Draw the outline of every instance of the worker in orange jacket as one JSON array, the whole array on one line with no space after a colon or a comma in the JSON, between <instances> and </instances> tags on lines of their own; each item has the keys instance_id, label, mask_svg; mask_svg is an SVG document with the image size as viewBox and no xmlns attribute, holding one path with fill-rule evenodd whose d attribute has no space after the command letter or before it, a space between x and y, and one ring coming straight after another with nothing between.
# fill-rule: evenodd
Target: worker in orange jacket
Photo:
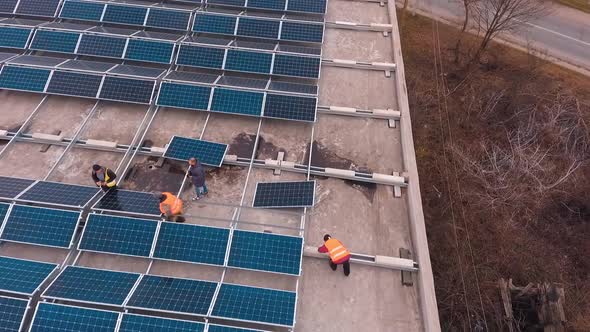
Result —
<instances>
[{"instance_id":1,"label":"worker in orange jacket","mask_svg":"<svg viewBox=\"0 0 590 332\"><path fill-rule=\"evenodd\" d=\"M349 276L350 272L350 253L339 240L333 238L327 233L324 237L324 245L318 248L319 253L328 253L330 258L329 264L332 270L336 272L337 265L342 264L343 266L345 276Z\"/></svg>"},{"instance_id":2,"label":"worker in orange jacket","mask_svg":"<svg viewBox=\"0 0 590 332\"><path fill-rule=\"evenodd\" d=\"M169 192L162 192L164 193L158 194L158 196L160 203L159 207L161 212L166 218L167 221L184 222L186 219L182 216L183 212L183 203L181 199Z\"/></svg>"}]
</instances>

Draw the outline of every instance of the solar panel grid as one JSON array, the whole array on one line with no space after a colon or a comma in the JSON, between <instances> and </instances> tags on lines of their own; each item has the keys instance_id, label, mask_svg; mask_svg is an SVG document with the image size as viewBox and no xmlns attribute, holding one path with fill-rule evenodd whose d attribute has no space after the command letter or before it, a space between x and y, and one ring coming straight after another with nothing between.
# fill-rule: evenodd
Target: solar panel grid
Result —
<instances>
[{"instance_id":1,"label":"solar panel grid","mask_svg":"<svg viewBox=\"0 0 590 332\"><path fill-rule=\"evenodd\" d=\"M219 292L212 312L212 316L247 321L286 326L293 326L296 302L296 293L292 292L227 284L222 284Z\"/></svg>"},{"instance_id":2,"label":"solar panel grid","mask_svg":"<svg viewBox=\"0 0 590 332\"><path fill-rule=\"evenodd\" d=\"M65 95L85 97L95 98L102 82L102 76L69 72L58 71L54 71L46 91L50 93Z\"/></svg>"},{"instance_id":3,"label":"solar panel grid","mask_svg":"<svg viewBox=\"0 0 590 332\"><path fill-rule=\"evenodd\" d=\"M157 105L162 106L184 108L196 110L207 110L211 91L211 87L206 87L193 85L164 82L161 85L157 101Z\"/></svg>"},{"instance_id":4,"label":"solar panel grid","mask_svg":"<svg viewBox=\"0 0 590 332\"><path fill-rule=\"evenodd\" d=\"M195 16L195 21L193 27L193 31L198 32L213 33L230 35L234 35L235 26L236 22L236 17L219 15L214 15L202 13L197 13Z\"/></svg>"},{"instance_id":5,"label":"solar panel grid","mask_svg":"<svg viewBox=\"0 0 590 332\"><path fill-rule=\"evenodd\" d=\"M154 8L150 8L147 21L145 26L178 30L187 30L188 25L190 18L190 12L186 11L179 11L162 9Z\"/></svg>"},{"instance_id":6,"label":"solar panel grid","mask_svg":"<svg viewBox=\"0 0 590 332\"><path fill-rule=\"evenodd\" d=\"M18 90L37 92L43 92L45 88L46 83L51 71L44 69L29 68L12 66L3 66L0 75L0 88Z\"/></svg>"},{"instance_id":7,"label":"solar panel grid","mask_svg":"<svg viewBox=\"0 0 590 332\"><path fill-rule=\"evenodd\" d=\"M92 303L114 305L123 305L127 296L132 289L140 275L135 273L126 273L95 269L72 266L68 266L52 283L49 287L43 294L44 298L64 299Z\"/></svg>"},{"instance_id":8,"label":"solar panel grid","mask_svg":"<svg viewBox=\"0 0 590 332\"><path fill-rule=\"evenodd\" d=\"M15 8L18 1L19 0L5 0L0 2L0 13L13 13Z\"/></svg>"},{"instance_id":9,"label":"solar panel grid","mask_svg":"<svg viewBox=\"0 0 590 332\"><path fill-rule=\"evenodd\" d=\"M114 37L100 35L84 34L80 41L77 52L79 54L96 56L105 57L122 58L126 43L126 38Z\"/></svg>"},{"instance_id":10,"label":"solar panel grid","mask_svg":"<svg viewBox=\"0 0 590 332\"><path fill-rule=\"evenodd\" d=\"M100 210L106 210L126 212L139 214L159 216L161 214L159 208L159 202L151 193L120 190L115 191L109 191L100 201L95 204L94 208Z\"/></svg>"},{"instance_id":11,"label":"solar panel grid","mask_svg":"<svg viewBox=\"0 0 590 332\"><path fill-rule=\"evenodd\" d=\"M12 199L20 193L27 188L34 182L33 180L25 179L10 177L0 176L0 198L5 198Z\"/></svg>"},{"instance_id":12,"label":"solar panel grid","mask_svg":"<svg viewBox=\"0 0 590 332\"><path fill-rule=\"evenodd\" d=\"M314 24L295 22L290 22L286 21L282 23L282 27L280 39L282 40L295 41L306 42L323 43L324 24Z\"/></svg>"},{"instance_id":13,"label":"solar panel grid","mask_svg":"<svg viewBox=\"0 0 590 332\"><path fill-rule=\"evenodd\" d=\"M158 236L154 253L154 258L182 261L197 263L217 265L223 265L229 236L229 229L225 229L193 225L188 225L169 223L162 223Z\"/></svg>"},{"instance_id":14,"label":"solar panel grid","mask_svg":"<svg viewBox=\"0 0 590 332\"><path fill-rule=\"evenodd\" d=\"M292 11L321 14L325 14L326 12L327 0L289 0L287 10Z\"/></svg>"},{"instance_id":15,"label":"solar panel grid","mask_svg":"<svg viewBox=\"0 0 590 332\"><path fill-rule=\"evenodd\" d=\"M228 70L257 73L266 74L270 73L272 62L272 53L252 52L237 50L229 50L227 56L225 65L225 69Z\"/></svg>"},{"instance_id":16,"label":"solar panel grid","mask_svg":"<svg viewBox=\"0 0 590 332\"><path fill-rule=\"evenodd\" d=\"M222 69L225 50L220 48L212 48L195 46L185 45L181 45L179 51L176 61L176 65L184 65L194 67L198 67Z\"/></svg>"},{"instance_id":17,"label":"solar panel grid","mask_svg":"<svg viewBox=\"0 0 590 332\"><path fill-rule=\"evenodd\" d=\"M106 76L100 94L100 99L105 99L144 104L150 104L155 84L155 81L152 81L127 78Z\"/></svg>"},{"instance_id":18,"label":"solar panel grid","mask_svg":"<svg viewBox=\"0 0 590 332\"><path fill-rule=\"evenodd\" d=\"M39 50L68 53L74 53L77 45L80 34L79 33L59 31L49 30L40 30L38 29L35 34L31 44L30 49L35 50Z\"/></svg>"},{"instance_id":19,"label":"solar panel grid","mask_svg":"<svg viewBox=\"0 0 590 332\"><path fill-rule=\"evenodd\" d=\"M207 4L220 5L228 6L243 7L245 6L245 0L207 0Z\"/></svg>"},{"instance_id":20,"label":"solar panel grid","mask_svg":"<svg viewBox=\"0 0 590 332\"><path fill-rule=\"evenodd\" d=\"M245 18L243 17L239 19L237 34L239 36L243 36L263 38L274 39L278 39L279 33L280 21L276 20L268 20L249 18Z\"/></svg>"},{"instance_id":21,"label":"solar panel grid","mask_svg":"<svg viewBox=\"0 0 590 332\"><path fill-rule=\"evenodd\" d=\"M166 70L158 68L152 68L147 66L131 65L126 65L120 64L109 70L109 74L117 74L125 76L133 76L145 78L153 78L155 79L161 76Z\"/></svg>"},{"instance_id":22,"label":"solar panel grid","mask_svg":"<svg viewBox=\"0 0 590 332\"><path fill-rule=\"evenodd\" d=\"M272 91L285 92L289 92L303 94L313 95L317 95L318 91L318 86L316 85L303 84L272 80L268 87L268 90Z\"/></svg>"},{"instance_id":23,"label":"solar panel grid","mask_svg":"<svg viewBox=\"0 0 590 332\"><path fill-rule=\"evenodd\" d=\"M209 332L263 332L260 330L256 330L240 328L227 326L223 325L219 325L209 324L208 331Z\"/></svg>"},{"instance_id":24,"label":"solar panel grid","mask_svg":"<svg viewBox=\"0 0 590 332\"><path fill-rule=\"evenodd\" d=\"M119 314L118 312L90 309L56 304L52 304L44 302L39 302L29 332L113 332L116 327Z\"/></svg>"},{"instance_id":25,"label":"solar panel grid","mask_svg":"<svg viewBox=\"0 0 590 332\"><path fill-rule=\"evenodd\" d=\"M133 25L143 25L144 23L147 12L147 8L143 7L135 6L127 6L121 5L107 4L102 21L105 22L126 24Z\"/></svg>"},{"instance_id":26,"label":"solar panel grid","mask_svg":"<svg viewBox=\"0 0 590 332\"><path fill-rule=\"evenodd\" d=\"M157 276L149 275L145 275L140 282L126 305L130 307L159 310L170 312L178 312L205 316L207 313L218 283L213 282L183 279Z\"/></svg>"},{"instance_id":27,"label":"solar panel grid","mask_svg":"<svg viewBox=\"0 0 590 332\"><path fill-rule=\"evenodd\" d=\"M221 166L228 147L226 144L218 143L183 137L174 136L168 146L164 154L165 158L175 159L185 161L195 156L202 164L217 167Z\"/></svg>"},{"instance_id":28,"label":"solar panel grid","mask_svg":"<svg viewBox=\"0 0 590 332\"><path fill-rule=\"evenodd\" d=\"M92 21L100 21L104 7L104 3L100 3L77 1L72 1L66 0L63 6L59 16L60 18L85 20Z\"/></svg>"},{"instance_id":29,"label":"solar panel grid","mask_svg":"<svg viewBox=\"0 0 590 332\"><path fill-rule=\"evenodd\" d=\"M16 12L18 14L47 17L51 17L55 16L58 6L61 0L20 0L17 7Z\"/></svg>"},{"instance_id":30,"label":"solar panel grid","mask_svg":"<svg viewBox=\"0 0 590 332\"><path fill-rule=\"evenodd\" d=\"M257 183L253 206L256 207L300 207L313 206L315 197L315 181L294 181L292 182L275 182Z\"/></svg>"},{"instance_id":31,"label":"solar panel grid","mask_svg":"<svg viewBox=\"0 0 590 332\"><path fill-rule=\"evenodd\" d=\"M0 47L6 48L25 49L32 29L26 28L10 27L6 26L2 26L0 29Z\"/></svg>"},{"instance_id":32,"label":"solar panel grid","mask_svg":"<svg viewBox=\"0 0 590 332\"><path fill-rule=\"evenodd\" d=\"M18 299L0 296L0 330L4 332L20 332L21 325L29 303L27 300Z\"/></svg>"},{"instance_id":33,"label":"solar panel grid","mask_svg":"<svg viewBox=\"0 0 590 332\"><path fill-rule=\"evenodd\" d=\"M154 332L158 331L175 332L203 332L205 329L205 324L197 322L193 322L180 320L146 316L129 314L124 314L120 327L119 332L130 332L149 331Z\"/></svg>"},{"instance_id":34,"label":"solar panel grid","mask_svg":"<svg viewBox=\"0 0 590 332\"><path fill-rule=\"evenodd\" d=\"M6 203L0 203L0 226L2 225L5 217L7 213L10 206L10 204Z\"/></svg>"},{"instance_id":35,"label":"solar panel grid","mask_svg":"<svg viewBox=\"0 0 590 332\"><path fill-rule=\"evenodd\" d=\"M221 88L215 88L211 107L211 111L217 112L256 116L261 116L264 97L264 93L260 92L255 92L236 90Z\"/></svg>"},{"instance_id":36,"label":"solar panel grid","mask_svg":"<svg viewBox=\"0 0 590 332\"><path fill-rule=\"evenodd\" d=\"M281 54L275 55L275 60L272 74L288 76L310 78L319 78L321 58L317 57L305 57Z\"/></svg>"},{"instance_id":37,"label":"solar panel grid","mask_svg":"<svg viewBox=\"0 0 590 332\"><path fill-rule=\"evenodd\" d=\"M266 97L264 112L264 117L311 122L315 122L316 118L317 104L317 99L312 97L305 97L281 95L268 93Z\"/></svg>"},{"instance_id":38,"label":"solar panel grid","mask_svg":"<svg viewBox=\"0 0 590 332\"><path fill-rule=\"evenodd\" d=\"M125 58L131 60L170 64L172 60L172 54L174 50L174 43L135 39L130 39L126 51Z\"/></svg>"},{"instance_id":39,"label":"solar panel grid","mask_svg":"<svg viewBox=\"0 0 590 332\"><path fill-rule=\"evenodd\" d=\"M0 290L11 293L17 293L27 295L32 295L37 289L48 277L54 270L58 266L55 264L32 261L13 258L0 256Z\"/></svg>"},{"instance_id":40,"label":"solar panel grid","mask_svg":"<svg viewBox=\"0 0 590 332\"><path fill-rule=\"evenodd\" d=\"M18 198L19 200L62 205L67 206L80 207L84 206L95 196L99 189L95 187L75 185L54 182L40 181L35 184Z\"/></svg>"},{"instance_id":41,"label":"solar panel grid","mask_svg":"<svg viewBox=\"0 0 590 332\"><path fill-rule=\"evenodd\" d=\"M275 10L284 10L285 6L285 0L249 0L248 3L248 8L268 9Z\"/></svg>"},{"instance_id":42,"label":"solar panel grid","mask_svg":"<svg viewBox=\"0 0 590 332\"><path fill-rule=\"evenodd\" d=\"M18 205L14 205L4 227L3 231L0 237L2 240L56 247L69 248L76 229L80 212L75 212Z\"/></svg>"},{"instance_id":43,"label":"solar panel grid","mask_svg":"<svg viewBox=\"0 0 590 332\"><path fill-rule=\"evenodd\" d=\"M302 238L298 237L235 230L233 233L229 258L228 265L234 267L295 275L299 275L300 271L300 265L302 254Z\"/></svg>"},{"instance_id":44,"label":"solar panel grid","mask_svg":"<svg viewBox=\"0 0 590 332\"><path fill-rule=\"evenodd\" d=\"M153 220L120 217L105 215L90 214L86 223L83 235L79 245L79 250L85 250L135 256L149 257L157 228L158 222Z\"/></svg>"}]
</instances>

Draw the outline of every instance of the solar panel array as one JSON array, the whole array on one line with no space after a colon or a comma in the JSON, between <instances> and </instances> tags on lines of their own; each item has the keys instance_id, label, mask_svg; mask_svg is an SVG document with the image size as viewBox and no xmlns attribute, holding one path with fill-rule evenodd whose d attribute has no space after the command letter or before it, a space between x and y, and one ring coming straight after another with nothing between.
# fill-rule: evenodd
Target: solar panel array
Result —
<instances>
[{"instance_id":1,"label":"solar panel array","mask_svg":"<svg viewBox=\"0 0 590 332\"><path fill-rule=\"evenodd\" d=\"M31 35L34 28L11 26L0 26L0 47L4 48L21 49L26 49Z\"/></svg>"},{"instance_id":2,"label":"solar panel array","mask_svg":"<svg viewBox=\"0 0 590 332\"><path fill-rule=\"evenodd\" d=\"M19 299L1 296L0 297L0 329L5 332L19 332L23 324L25 315L29 304L28 300Z\"/></svg>"},{"instance_id":3,"label":"solar panel array","mask_svg":"<svg viewBox=\"0 0 590 332\"><path fill-rule=\"evenodd\" d=\"M277 182L257 183L253 206L255 207L268 208L304 207L309 207L314 205L315 199L315 181L293 181L291 182Z\"/></svg>"},{"instance_id":4,"label":"solar panel array","mask_svg":"<svg viewBox=\"0 0 590 332\"><path fill-rule=\"evenodd\" d=\"M120 313L116 312L101 310L84 308L44 302L39 302L29 331L32 332L77 332L81 331L104 332L112 332L115 330Z\"/></svg>"},{"instance_id":5,"label":"solar panel array","mask_svg":"<svg viewBox=\"0 0 590 332\"><path fill-rule=\"evenodd\" d=\"M118 190L114 191L110 191L97 202L93 207L93 209L119 212L124 212L132 214L151 216L160 216L159 201L154 195L150 193L124 190Z\"/></svg>"},{"instance_id":6,"label":"solar panel array","mask_svg":"<svg viewBox=\"0 0 590 332\"><path fill-rule=\"evenodd\" d=\"M177 136L173 136L163 156L166 158L186 161L194 157L198 159L202 164L211 166L220 167L222 164L229 145L219 143Z\"/></svg>"},{"instance_id":7,"label":"solar panel array","mask_svg":"<svg viewBox=\"0 0 590 332\"><path fill-rule=\"evenodd\" d=\"M10 177L0 176L0 198L11 199L15 198L19 194L36 181L32 180Z\"/></svg>"},{"instance_id":8,"label":"solar panel array","mask_svg":"<svg viewBox=\"0 0 590 332\"><path fill-rule=\"evenodd\" d=\"M39 288L56 269L57 265L55 264L26 260L0 256L0 290L3 292L13 293L32 296Z\"/></svg>"},{"instance_id":9,"label":"solar panel array","mask_svg":"<svg viewBox=\"0 0 590 332\"><path fill-rule=\"evenodd\" d=\"M54 182L38 181L31 187L18 197L18 200L24 201L37 202L63 206L78 207L83 207L98 193L99 189L95 187L75 185Z\"/></svg>"}]
</instances>

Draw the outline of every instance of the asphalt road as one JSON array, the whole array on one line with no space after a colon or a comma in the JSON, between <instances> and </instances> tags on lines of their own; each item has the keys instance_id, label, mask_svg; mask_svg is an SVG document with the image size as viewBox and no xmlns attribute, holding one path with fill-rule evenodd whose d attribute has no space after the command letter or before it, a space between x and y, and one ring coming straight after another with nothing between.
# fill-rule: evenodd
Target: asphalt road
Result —
<instances>
[{"instance_id":1,"label":"asphalt road","mask_svg":"<svg viewBox=\"0 0 590 332\"><path fill-rule=\"evenodd\" d=\"M577 10L554 4L549 15L526 24L520 29L509 36L512 40L524 46L530 43L536 49L545 51L550 55L570 64L590 70L590 15ZM461 0L410 0L410 8L417 8L426 13L430 13L435 17L441 17L450 21L462 22L464 14L463 6Z\"/></svg>"}]
</instances>

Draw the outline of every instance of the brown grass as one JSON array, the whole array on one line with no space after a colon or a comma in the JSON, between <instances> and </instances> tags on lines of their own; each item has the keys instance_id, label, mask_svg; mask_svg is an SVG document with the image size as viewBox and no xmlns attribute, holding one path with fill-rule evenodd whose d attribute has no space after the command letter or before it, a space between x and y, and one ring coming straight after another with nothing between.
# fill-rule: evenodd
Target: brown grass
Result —
<instances>
[{"instance_id":1,"label":"brown grass","mask_svg":"<svg viewBox=\"0 0 590 332\"><path fill-rule=\"evenodd\" d=\"M589 13L590 13L590 3L586 0L554 0L557 2L563 5Z\"/></svg>"},{"instance_id":2,"label":"brown grass","mask_svg":"<svg viewBox=\"0 0 590 332\"><path fill-rule=\"evenodd\" d=\"M439 24L444 79L448 87L447 96L448 114L439 96L434 75L433 22L425 18L407 16L401 29L406 75L428 235L441 321L444 330L472 331L487 324L489 331L505 330L496 282L500 278L512 278L515 284L546 281L562 283L566 294L565 310L570 331L590 331L590 148L590 133L586 125L590 123L590 79L540 60L530 55L499 45L493 45L484 65L478 63L466 71L465 62L455 63L455 48L458 32L455 28ZM478 44L474 36L466 36L463 48ZM569 176L560 181L571 169L572 164L576 166Z\"/></svg>"}]
</instances>

